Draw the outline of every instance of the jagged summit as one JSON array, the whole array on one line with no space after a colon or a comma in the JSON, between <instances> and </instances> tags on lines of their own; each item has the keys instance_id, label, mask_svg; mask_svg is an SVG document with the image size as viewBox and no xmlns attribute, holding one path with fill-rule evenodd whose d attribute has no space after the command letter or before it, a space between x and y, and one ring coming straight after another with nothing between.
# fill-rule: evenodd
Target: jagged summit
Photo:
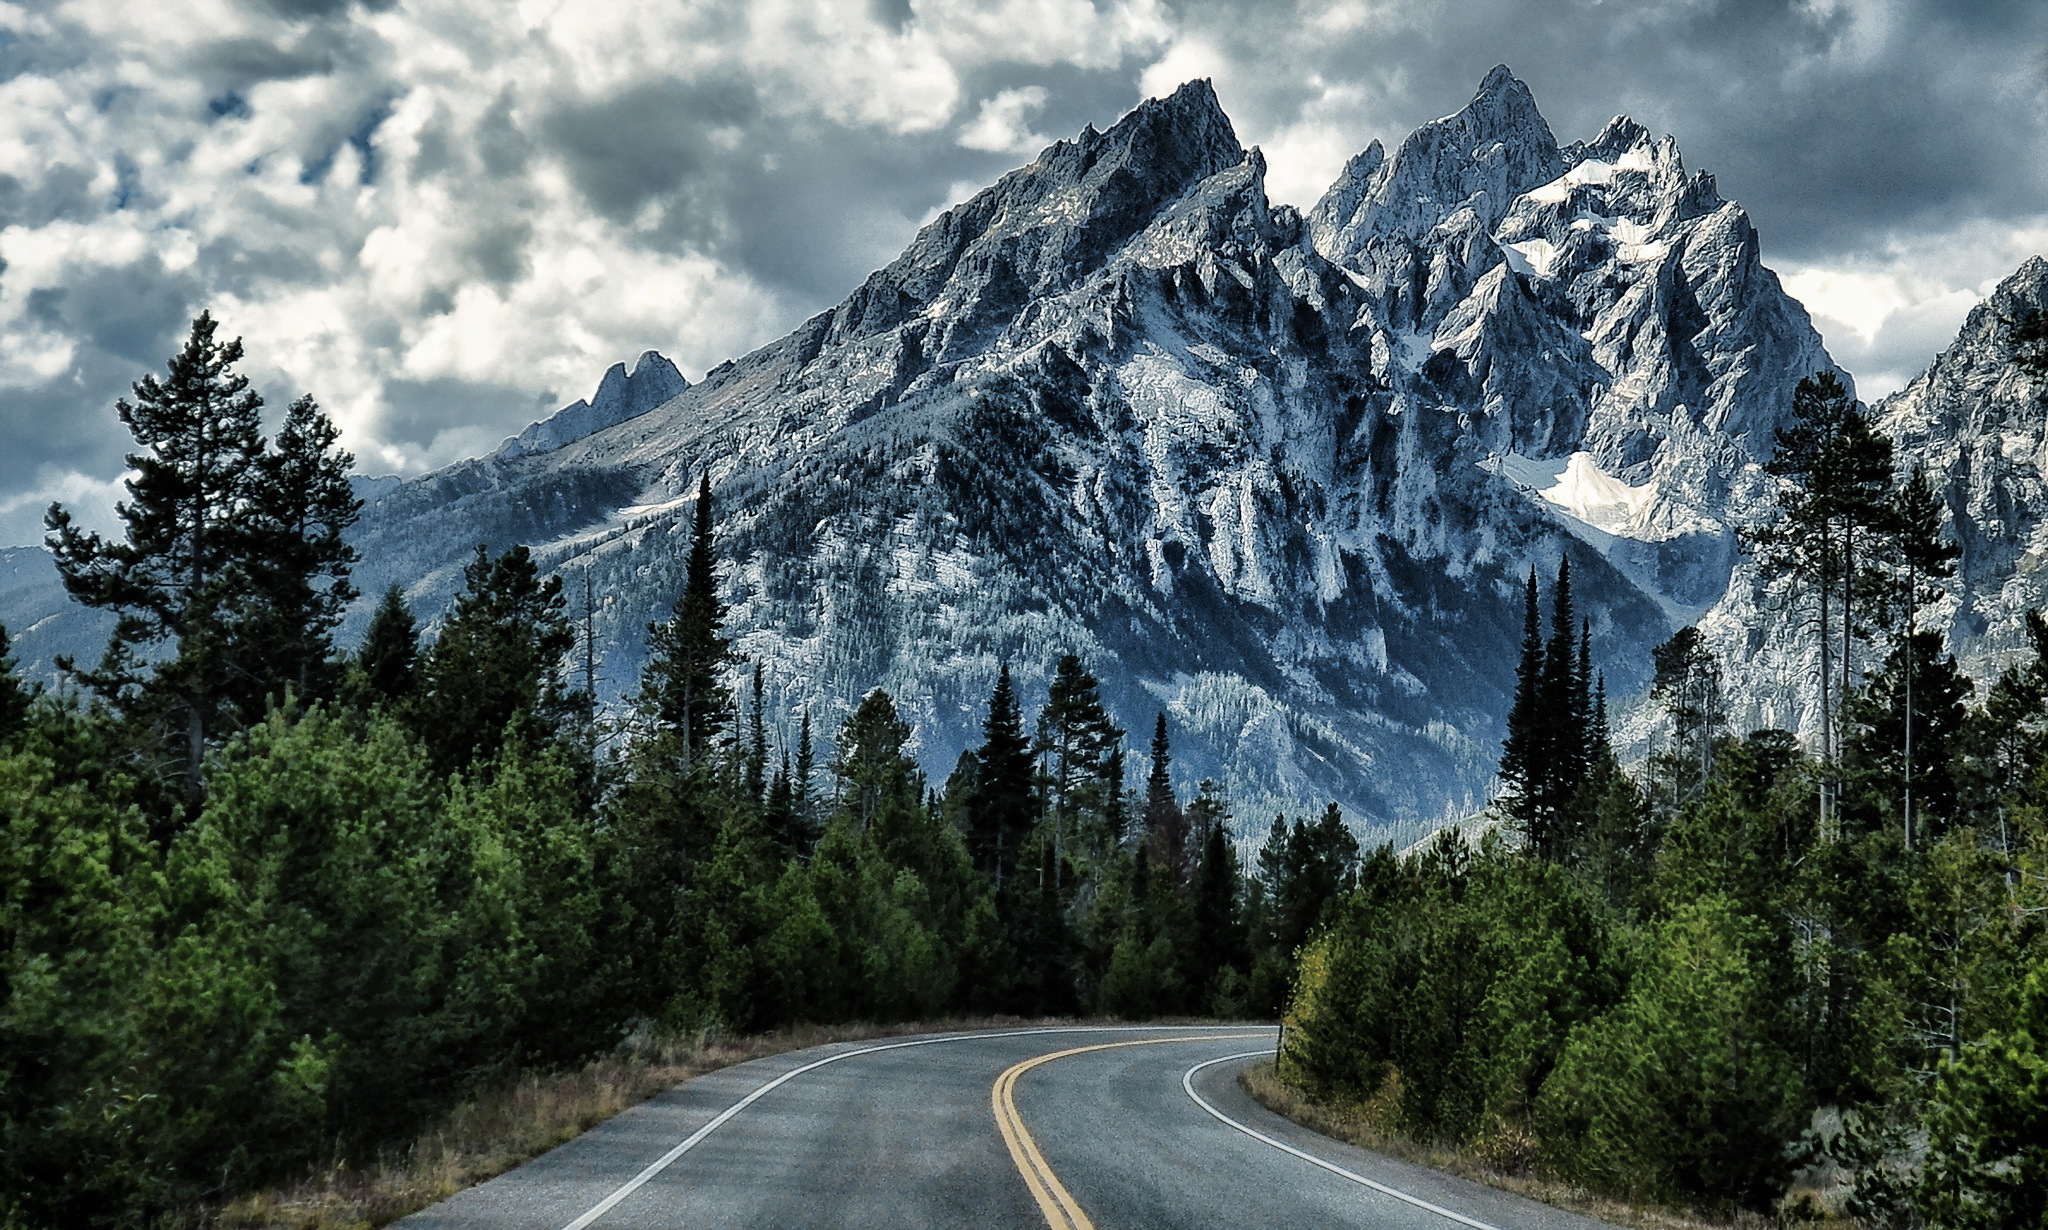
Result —
<instances>
[{"instance_id":1,"label":"jagged summit","mask_svg":"<svg viewBox=\"0 0 2048 1230\"><path fill-rule=\"evenodd\" d=\"M928 312L946 319L939 350L952 354L1008 321L1026 300L1056 292L1097 267L1168 205L1200 181L1243 160L1244 152L1207 79L1189 82L1165 99L1147 100L1102 134L1088 127L1076 138L1051 145L1030 163L926 225L900 257L874 274L833 313L827 336L833 343L874 335Z\"/></svg>"},{"instance_id":2,"label":"jagged summit","mask_svg":"<svg viewBox=\"0 0 2048 1230\"><path fill-rule=\"evenodd\" d=\"M1367 145L1307 218L1266 198L1264 157L1245 149L1204 81L1056 144L924 227L896 260L793 334L723 366L664 406L550 452L446 471L376 502L362 537L411 552L422 595L451 588L466 552L493 525L515 526L553 568L590 568L617 606L598 619L617 639L615 693L631 683L646 623L671 599L683 518L697 474L709 472L719 498L735 632L783 712L829 715L881 683L912 717L935 771L951 764L1003 659L1024 686L1062 651L1083 652L1129 726L1166 708L1190 770L1224 780L1247 808L1337 797L1353 815L1388 822L1470 804L1484 788L1514 656L1513 593L1525 570L1570 555L1618 693L1654 643L1725 589L1734 547L1724 514L1757 459L1739 431L1779 421L1797 378L1828 362L1803 314L1761 266L1746 218L1687 179L1674 142L1619 119L1589 141L1561 148L1526 86L1504 68L1489 73L1467 107L1388 146Z\"/></svg>"},{"instance_id":3,"label":"jagged summit","mask_svg":"<svg viewBox=\"0 0 2048 1230\"><path fill-rule=\"evenodd\" d=\"M1503 65L1489 71L1471 102L1458 112L1422 126L1403 141L1392 156L1375 160L1372 147L1353 161L1308 215L1316 249L1335 262L1351 267L1361 252L1392 238L1420 244L1461 209L1471 209L1479 229L1491 229L1516 195L1555 177L1564 170L1558 145L1527 87Z\"/></svg>"},{"instance_id":4,"label":"jagged summit","mask_svg":"<svg viewBox=\"0 0 2048 1230\"><path fill-rule=\"evenodd\" d=\"M604 373L594 397L569 404L545 420L538 421L500 446L499 455L510 457L551 451L652 410L688 389L689 383L671 361L652 349L640 354L630 375L624 363L615 363Z\"/></svg>"}]
</instances>

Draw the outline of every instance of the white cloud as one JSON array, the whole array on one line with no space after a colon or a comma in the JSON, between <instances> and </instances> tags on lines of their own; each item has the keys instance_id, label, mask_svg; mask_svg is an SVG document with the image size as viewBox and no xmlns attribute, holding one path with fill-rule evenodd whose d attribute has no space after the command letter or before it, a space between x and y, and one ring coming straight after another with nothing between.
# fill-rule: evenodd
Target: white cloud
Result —
<instances>
[{"instance_id":1,"label":"white cloud","mask_svg":"<svg viewBox=\"0 0 2048 1230\"><path fill-rule=\"evenodd\" d=\"M1184 36L1175 40L1160 58L1146 68L1140 76L1140 90L1148 97L1167 97L1186 81L1205 78L1211 80L1222 96L1236 66L1235 60L1209 41L1198 37Z\"/></svg>"},{"instance_id":2,"label":"white cloud","mask_svg":"<svg viewBox=\"0 0 2048 1230\"><path fill-rule=\"evenodd\" d=\"M1003 91L982 103L977 117L963 129L957 142L965 148L1022 155L1032 153L1051 143L1053 139L1031 131L1029 118L1044 107L1048 96L1044 87L1029 86Z\"/></svg>"},{"instance_id":3,"label":"white cloud","mask_svg":"<svg viewBox=\"0 0 2048 1230\"><path fill-rule=\"evenodd\" d=\"M1871 402L1905 385L1953 340L1967 313L2030 256L2048 253L2048 214L2016 226L1975 222L1941 232L1894 236L1876 249L1845 255L1825 263L1792 263L1779 268L1786 290L1806 306L1832 355L1857 378L1857 394Z\"/></svg>"},{"instance_id":4,"label":"white cloud","mask_svg":"<svg viewBox=\"0 0 2048 1230\"><path fill-rule=\"evenodd\" d=\"M714 250L718 221L672 186L695 169L692 141L744 169L751 123L917 135L953 124L961 103L961 72L990 62L1106 67L1165 38L1167 14L1154 0L919 3L910 22L886 23L867 0L740 0L682 5L653 0L600 5L535 1L483 11L461 0L411 0L326 21L296 21L225 0L170 7L153 0L73 0L44 11L0 4L0 28L50 50L0 86L0 173L53 202L48 217L10 223L0 238L0 387L50 386L79 360L78 336L37 317L94 271L184 277L231 331L247 336L250 372L268 387L312 390L335 415L366 468L419 469L495 439L533 415L535 398L581 396L608 363L653 345L697 372L763 339L803 311ZM649 130L600 133L629 149L638 137L673 165L629 217L607 217L575 144L548 140L549 117L683 85L724 100L728 121L685 112L620 111ZM403 383L454 382L524 391L486 423L420 423L421 408L393 399ZM1013 150L1037 138L1027 123L1047 98L1041 85L1001 91L963 137L969 148ZM643 170L626 151L606 168L628 181Z\"/></svg>"},{"instance_id":5,"label":"white cloud","mask_svg":"<svg viewBox=\"0 0 2048 1230\"><path fill-rule=\"evenodd\" d=\"M106 534L114 533L120 526L114 505L127 498L126 476L105 481L86 474L43 467L31 489L0 498L0 541L19 543L41 542L45 534L43 516L51 503L61 503L80 527Z\"/></svg>"}]
</instances>

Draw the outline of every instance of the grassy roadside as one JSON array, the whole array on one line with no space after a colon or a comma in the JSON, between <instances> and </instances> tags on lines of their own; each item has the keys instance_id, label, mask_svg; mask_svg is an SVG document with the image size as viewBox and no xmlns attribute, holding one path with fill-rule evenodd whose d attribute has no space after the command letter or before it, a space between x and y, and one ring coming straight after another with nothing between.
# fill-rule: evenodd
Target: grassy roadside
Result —
<instances>
[{"instance_id":1,"label":"grassy roadside","mask_svg":"<svg viewBox=\"0 0 2048 1230\"><path fill-rule=\"evenodd\" d=\"M1775 1218L1745 1211L1730 1217L1711 1217L1700 1212L1619 1200L1543 1176L1534 1165L1534 1142L1525 1136L1504 1134L1464 1148L1419 1143L1384 1128L1392 1106L1371 1101L1347 1106L1316 1103L1278 1078L1273 1064L1266 1061L1243 1070L1239 1084L1259 1105L1313 1131L1384 1155L1459 1176L1633 1230L1755 1230L1791 1226L1854 1227L1853 1221L1782 1215Z\"/></svg>"},{"instance_id":2,"label":"grassy roadside","mask_svg":"<svg viewBox=\"0 0 2048 1230\"><path fill-rule=\"evenodd\" d=\"M579 1069L553 1073L528 1073L483 1091L453 1109L408 1144L363 1165L335 1164L290 1183L248 1194L223 1207L192 1211L170 1223L178 1230L374 1230L517 1166L682 1081L741 1062L828 1043L1007 1025L1068 1024L1076 1022L1028 1022L1007 1018L890 1025L809 1026L750 1036L691 1035L653 1042L632 1052L596 1058Z\"/></svg>"}]
</instances>

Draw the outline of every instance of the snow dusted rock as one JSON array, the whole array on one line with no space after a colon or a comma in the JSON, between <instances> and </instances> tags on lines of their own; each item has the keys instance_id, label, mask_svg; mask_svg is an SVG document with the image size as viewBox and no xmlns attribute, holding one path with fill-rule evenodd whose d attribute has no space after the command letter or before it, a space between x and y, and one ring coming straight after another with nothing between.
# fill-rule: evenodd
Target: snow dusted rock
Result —
<instances>
[{"instance_id":1,"label":"snow dusted rock","mask_svg":"<svg viewBox=\"0 0 2048 1230\"><path fill-rule=\"evenodd\" d=\"M689 384L670 360L650 349L639 357L630 376L624 363L616 363L605 373L592 400L578 400L545 419L534 423L499 447L501 456L518 456L550 451L644 413L680 394Z\"/></svg>"},{"instance_id":2,"label":"snow dusted rock","mask_svg":"<svg viewBox=\"0 0 2048 1230\"><path fill-rule=\"evenodd\" d=\"M1947 506L1948 532L1962 549L1957 578L1942 606L1954 642L1986 683L2024 643L2023 612L2048 605L2048 575L2041 566L2048 553L2048 382L2016 364L2012 330L2017 321L2048 308L2048 259L2031 257L1968 316L1955 342L1917 379L1873 408L1879 424L1897 441L1902 467L1924 466Z\"/></svg>"}]
</instances>

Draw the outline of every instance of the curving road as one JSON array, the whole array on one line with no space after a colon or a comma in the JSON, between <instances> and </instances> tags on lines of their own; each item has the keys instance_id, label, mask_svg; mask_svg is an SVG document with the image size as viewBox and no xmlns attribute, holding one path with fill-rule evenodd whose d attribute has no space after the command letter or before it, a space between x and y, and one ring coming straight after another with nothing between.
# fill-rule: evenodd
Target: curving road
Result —
<instances>
[{"instance_id":1,"label":"curving road","mask_svg":"<svg viewBox=\"0 0 2048 1230\"><path fill-rule=\"evenodd\" d=\"M1273 1028L1135 1026L989 1031L820 1047L743 1064L694 1079L503 1175L398 1223L407 1230L651 1230L658 1228L995 1227L1118 1230L1146 1227L1285 1228L1351 1226L1412 1230L1591 1230L1603 1223L1331 1141L1262 1110L1236 1085L1237 1071L1271 1052Z\"/></svg>"}]
</instances>

